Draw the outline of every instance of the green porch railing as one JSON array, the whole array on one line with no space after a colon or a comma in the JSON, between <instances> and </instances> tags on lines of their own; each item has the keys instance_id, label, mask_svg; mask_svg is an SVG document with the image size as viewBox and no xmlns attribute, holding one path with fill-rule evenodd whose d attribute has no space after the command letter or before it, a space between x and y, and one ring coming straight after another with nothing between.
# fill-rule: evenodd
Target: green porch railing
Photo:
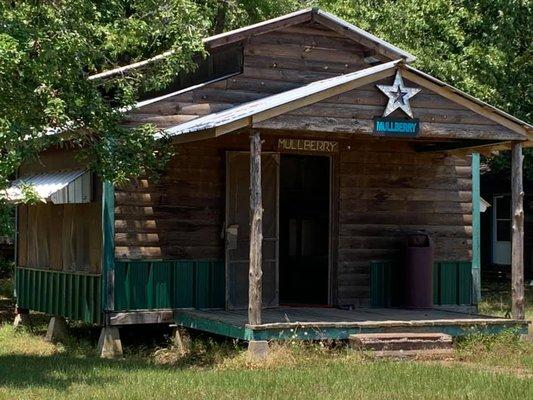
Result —
<instances>
[{"instance_id":1,"label":"green porch railing","mask_svg":"<svg viewBox=\"0 0 533 400\"><path fill-rule=\"evenodd\" d=\"M82 321L89 323L100 324L102 311L101 300L102 281L100 275L94 275L18 267L15 271L15 284L17 303L18 307Z\"/></svg>"},{"instance_id":2,"label":"green porch railing","mask_svg":"<svg viewBox=\"0 0 533 400\"><path fill-rule=\"evenodd\" d=\"M151 309L197 308L223 308L225 286L224 263L220 261L175 260L173 261L115 261L114 293L115 311L125 311Z\"/></svg>"},{"instance_id":3,"label":"green porch railing","mask_svg":"<svg viewBox=\"0 0 533 400\"><path fill-rule=\"evenodd\" d=\"M434 262L433 279L434 305L472 305L472 275L471 262L467 261L459 261L457 262ZM402 275L399 263L388 260L386 261L371 261L371 305L377 307L401 306L402 290Z\"/></svg>"}]
</instances>

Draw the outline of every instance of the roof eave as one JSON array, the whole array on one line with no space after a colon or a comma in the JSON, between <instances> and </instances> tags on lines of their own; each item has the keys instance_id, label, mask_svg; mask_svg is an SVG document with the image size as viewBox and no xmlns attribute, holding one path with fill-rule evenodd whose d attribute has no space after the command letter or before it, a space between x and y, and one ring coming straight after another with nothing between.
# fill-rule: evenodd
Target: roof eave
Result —
<instances>
[{"instance_id":1,"label":"roof eave","mask_svg":"<svg viewBox=\"0 0 533 400\"><path fill-rule=\"evenodd\" d=\"M523 136L525 140L532 140L533 136L533 127L527 123L491 105L440 80L409 65L402 65L404 77L441 95L491 120Z\"/></svg>"},{"instance_id":2,"label":"roof eave","mask_svg":"<svg viewBox=\"0 0 533 400\"><path fill-rule=\"evenodd\" d=\"M531 126L490 105L451 86L433 77L406 65L404 60L398 60L383 64L338 77L315 82L302 87L244 104L239 106L171 127L166 130L167 134L174 137L187 135L179 140L191 140L195 133L203 136L209 130L209 137L216 137L243 128L252 127L257 123L325 99L379 79L388 74L391 75L397 68L401 69L405 77L434 92L481 115L518 134L513 140L524 141L524 146L533 146ZM508 147L510 143L508 136L500 139L494 138L500 143L488 144L481 144L477 147L490 148L501 148ZM331 86L326 85L321 88L311 86L331 80Z\"/></svg>"},{"instance_id":3,"label":"roof eave","mask_svg":"<svg viewBox=\"0 0 533 400\"><path fill-rule=\"evenodd\" d=\"M332 14L317 8L318 9L313 9L313 20L318 23L323 25L339 33L344 35L353 40L357 41L366 46L383 55L392 59L403 59L406 63L410 63L416 60L415 56L372 34Z\"/></svg>"},{"instance_id":4,"label":"roof eave","mask_svg":"<svg viewBox=\"0 0 533 400\"><path fill-rule=\"evenodd\" d=\"M237 106L233 108L192 120L166 129L166 134L174 137L212 129L217 136L237 130L291 111L306 106L347 91L352 90L360 86L388 76L392 76L398 65L402 64L404 60L397 60L336 77L314 82L304 86ZM323 82L332 82L328 85L321 90L318 86Z\"/></svg>"},{"instance_id":5,"label":"roof eave","mask_svg":"<svg viewBox=\"0 0 533 400\"><path fill-rule=\"evenodd\" d=\"M216 35L203 39L203 43L208 49L242 41L252 36L259 35L310 21L314 21L370 48L379 54L386 56L392 60L401 59L408 63L416 60L415 56L325 11L315 8L307 8L292 13ZM150 64L161 60L173 54L173 49L151 58L89 76L88 80L96 80L108 78L112 76L124 74L133 69L145 67Z\"/></svg>"},{"instance_id":6,"label":"roof eave","mask_svg":"<svg viewBox=\"0 0 533 400\"><path fill-rule=\"evenodd\" d=\"M209 48L212 48L241 41L251 36L264 34L276 30L311 21L315 9L307 8L275 18L222 33L203 39L203 43Z\"/></svg>"}]
</instances>

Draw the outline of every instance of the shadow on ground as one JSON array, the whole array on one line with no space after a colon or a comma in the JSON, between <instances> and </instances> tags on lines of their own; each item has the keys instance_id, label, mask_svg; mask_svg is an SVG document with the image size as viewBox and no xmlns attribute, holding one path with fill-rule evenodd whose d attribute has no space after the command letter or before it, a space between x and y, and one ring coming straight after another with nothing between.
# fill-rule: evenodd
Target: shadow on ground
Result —
<instances>
[{"instance_id":1,"label":"shadow on ground","mask_svg":"<svg viewBox=\"0 0 533 400\"><path fill-rule=\"evenodd\" d=\"M149 325L125 327L120 330L124 351L124 359L108 360L99 358L96 353L97 342L101 328L87 325L70 325L69 330L69 339L63 343L58 344L59 353L43 355L18 353L16 348L9 349L9 353L0 355L0 387L21 389L32 388L40 388L66 391L72 384L78 384L102 386L123 378L124 374L134 372L147 373L161 371L174 371L214 367L222 358L235 356L244 347L221 337L194 335L191 339L191 351L183 357L171 344L172 329L167 326ZM42 328L37 333L35 328L23 334L33 336L38 342L30 345L35 348L35 353L39 352L39 340L43 336L42 325L38 325ZM158 352L164 352L162 356L157 356ZM35 316L45 318L43 314ZM165 361L160 359L166 357Z\"/></svg>"},{"instance_id":2,"label":"shadow on ground","mask_svg":"<svg viewBox=\"0 0 533 400\"><path fill-rule=\"evenodd\" d=\"M127 360L127 362L119 360L103 360L92 357L77 357L68 355L37 356L33 355L8 355L0 356L0 386L18 388L42 387L60 390L65 390L73 384L82 382L89 385L105 385L114 379L115 373L142 370L155 370L163 368L146 362Z\"/></svg>"}]
</instances>

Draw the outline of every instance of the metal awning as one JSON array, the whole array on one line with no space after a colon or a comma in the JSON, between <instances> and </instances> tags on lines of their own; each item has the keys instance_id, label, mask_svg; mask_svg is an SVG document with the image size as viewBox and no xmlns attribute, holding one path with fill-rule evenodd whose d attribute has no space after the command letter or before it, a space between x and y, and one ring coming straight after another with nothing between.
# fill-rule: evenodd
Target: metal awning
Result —
<instances>
[{"instance_id":1,"label":"metal awning","mask_svg":"<svg viewBox=\"0 0 533 400\"><path fill-rule=\"evenodd\" d=\"M24 198L24 188L29 187L35 192L41 201L57 204L74 203L87 203L91 201L91 176L90 172L81 169L79 170L59 170L23 176L12 182L11 186L2 192L0 192L0 196L10 202L18 202Z\"/></svg>"}]
</instances>

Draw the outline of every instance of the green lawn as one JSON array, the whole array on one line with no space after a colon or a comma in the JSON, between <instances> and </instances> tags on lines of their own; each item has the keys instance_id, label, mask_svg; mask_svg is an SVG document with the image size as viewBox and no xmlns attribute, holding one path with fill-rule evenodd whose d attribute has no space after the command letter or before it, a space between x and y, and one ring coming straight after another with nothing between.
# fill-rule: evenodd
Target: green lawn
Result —
<instances>
[{"instance_id":1,"label":"green lawn","mask_svg":"<svg viewBox=\"0 0 533 400\"><path fill-rule=\"evenodd\" d=\"M493 340L491 353L496 352L501 357L510 357L515 350L524 352L514 356L512 365L497 366L476 359L473 352L479 354L488 350L473 347L468 343L449 361L372 361L344 347L332 349L315 345L306 346L290 345L275 348L270 359L259 365L248 362L242 349L228 344L197 344L191 356L181 360L172 349L145 349L118 361L107 361L96 358L85 342L56 345L45 342L40 335L24 332L15 332L7 324L0 329L0 399L149 399L189 398L194 399L236 398L293 399L323 398L338 399L378 398L397 399L427 398L440 399L460 398L471 399L507 399L527 398L533 391L532 346L507 338L501 339L505 346Z\"/></svg>"},{"instance_id":2,"label":"green lawn","mask_svg":"<svg viewBox=\"0 0 533 400\"><path fill-rule=\"evenodd\" d=\"M479 312L484 314L491 315L510 317L511 305L511 286L509 282L502 282L484 283L482 289L482 299L479 305ZM526 311L526 318L533 321L533 288L527 285L525 289Z\"/></svg>"},{"instance_id":3,"label":"green lawn","mask_svg":"<svg viewBox=\"0 0 533 400\"><path fill-rule=\"evenodd\" d=\"M142 338L127 339L126 354L123 360L108 361L97 358L94 351L97 332L86 327L74 326L71 340L64 344L52 344L44 341L45 319L40 316L29 331L16 331L6 322L0 326L0 399L189 399L364 399L369 398L390 399L529 399L533 390L533 343L519 340L511 333L494 337L471 337L457 343L454 355L445 360L391 361L376 361L343 345L329 346L319 344L303 345L294 343L274 346L269 359L258 364L249 361L241 344L213 340L206 337L195 338L190 355L183 357L158 333L142 332L149 340ZM506 310L495 301L485 303L485 312Z\"/></svg>"}]
</instances>

